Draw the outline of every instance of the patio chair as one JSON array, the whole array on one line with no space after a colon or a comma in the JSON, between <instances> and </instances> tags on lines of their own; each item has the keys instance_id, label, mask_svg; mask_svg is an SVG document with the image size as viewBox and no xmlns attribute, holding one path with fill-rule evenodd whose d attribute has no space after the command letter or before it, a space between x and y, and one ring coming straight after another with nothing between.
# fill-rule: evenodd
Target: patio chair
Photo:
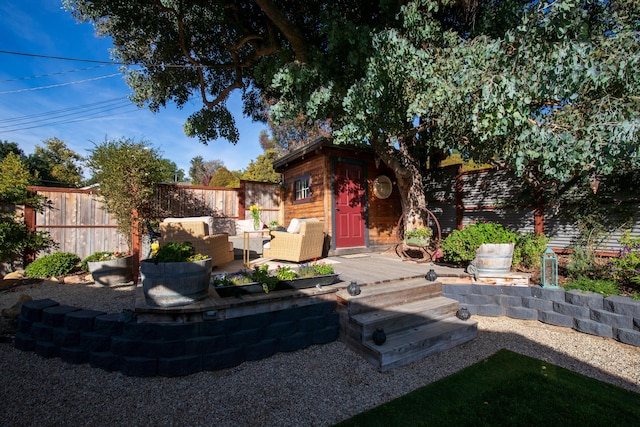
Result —
<instances>
[{"instance_id":1,"label":"patio chair","mask_svg":"<svg viewBox=\"0 0 640 427\"><path fill-rule=\"evenodd\" d=\"M322 257L324 242L324 223L319 221L300 221L300 228L297 233L278 231L271 231L271 241L267 243L263 249L263 257L280 260L294 262L300 262Z\"/></svg>"},{"instance_id":2,"label":"patio chair","mask_svg":"<svg viewBox=\"0 0 640 427\"><path fill-rule=\"evenodd\" d=\"M211 256L213 266L221 266L234 260L234 251L232 242L229 242L228 233L207 234L207 223L200 221L187 221L185 222L164 222L160 223L160 235L159 242L161 246L168 242L183 242L187 241L192 243L197 253Z\"/></svg>"}]
</instances>

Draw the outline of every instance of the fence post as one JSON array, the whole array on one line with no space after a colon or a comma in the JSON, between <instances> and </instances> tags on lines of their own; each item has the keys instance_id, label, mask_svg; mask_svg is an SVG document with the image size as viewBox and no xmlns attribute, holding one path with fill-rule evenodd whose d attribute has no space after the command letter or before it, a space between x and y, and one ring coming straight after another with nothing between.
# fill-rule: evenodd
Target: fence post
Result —
<instances>
[{"instance_id":1,"label":"fence post","mask_svg":"<svg viewBox=\"0 0 640 427\"><path fill-rule=\"evenodd\" d=\"M30 206L24 205L23 213L24 217L24 221L25 225L29 231L34 232L36 231L36 212L34 208ZM23 255L23 267L25 267L29 264L35 260L35 253L32 249L27 249Z\"/></svg>"},{"instance_id":2,"label":"fence post","mask_svg":"<svg viewBox=\"0 0 640 427\"><path fill-rule=\"evenodd\" d=\"M141 251L141 243L138 213L136 209L132 209L132 225L131 246L133 258L133 281L134 285L137 285L139 276L140 257Z\"/></svg>"},{"instance_id":3,"label":"fence post","mask_svg":"<svg viewBox=\"0 0 640 427\"><path fill-rule=\"evenodd\" d=\"M462 175L463 170L461 165L459 165L457 171L455 179L455 191L456 213L456 226L459 231L463 228L464 208L464 185Z\"/></svg>"},{"instance_id":4,"label":"fence post","mask_svg":"<svg viewBox=\"0 0 640 427\"><path fill-rule=\"evenodd\" d=\"M544 190L540 189L535 189L535 197L534 220L534 231L536 236L544 235L545 215L544 209L545 205Z\"/></svg>"},{"instance_id":5,"label":"fence post","mask_svg":"<svg viewBox=\"0 0 640 427\"><path fill-rule=\"evenodd\" d=\"M238 219L240 220L244 220L245 218L245 210L246 188L246 182L242 180L240 182L240 186L238 192Z\"/></svg>"}]
</instances>

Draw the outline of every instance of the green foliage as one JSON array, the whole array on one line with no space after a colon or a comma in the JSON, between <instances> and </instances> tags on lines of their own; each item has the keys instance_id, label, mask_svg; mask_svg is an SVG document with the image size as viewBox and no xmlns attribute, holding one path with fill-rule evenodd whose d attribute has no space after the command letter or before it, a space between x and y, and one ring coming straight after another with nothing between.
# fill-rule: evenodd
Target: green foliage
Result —
<instances>
[{"instance_id":1,"label":"green foliage","mask_svg":"<svg viewBox=\"0 0 640 427\"><path fill-rule=\"evenodd\" d=\"M32 176L23 160L16 153L10 152L0 162L0 202L6 202L16 204L29 204L29 201L33 199L33 195L28 191L27 187L36 183L36 179Z\"/></svg>"},{"instance_id":2,"label":"green foliage","mask_svg":"<svg viewBox=\"0 0 640 427\"><path fill-rule=\"evenodd\" d=\"M299 268L297 273L299 278L314 277L314 276L323 275L334 274L334 269L332 265L321 262L314 262L310 264L304 264Z\"/></svg>"},{"instance_id":3,"label":"green foliage","mask_svg":"<svg viewBox=\"0 0 640 427\"><path fill-rule=\"evenodd\" d=\"M433 232L431 228L423 227L415 229L405 231L404 236L406 238L414 237L421 238L429 238L432 236Z\"/></svg>"},{"instance_id":4,"label":"green foliage","mask_svg":"<svg viewBox=\"0 0 640 427\"><path fill-rule=\"evenodd\" d=\"M190 242L168 242L160 247L153 259L155 263L162 262L190 262L208 259L208 256L201 254L196 254L193 244Z\"/></svg>"},{"instance_id":5,"label":"green foliage","mask_svg":"<svg viewBox=\"0 0 640 427\"><path fill-rule=\"evenodd\" d=\"M51 238L49 232L39 231L32 231L27 228L22 218L10 214L0 213L0 245L0 262L13 262L23 259L27 253L34 253L56 247L57 245Z\"/></svg>"},{"instance_id":6,"label":"green foliage","mask_svg":"<svg viewBox=\"0 0 640 427\"><path fill-rule=\"evenodd\" d=\"M166 164L155 149L149 148L145 142L139 142L126 138L114 140L107 140L91 149L87 163L93 174L94 179L100 184L100 195L104 198L106 210L114 216L118 224L118 229L131 246L131 237L133 232L141 233L141 229L133 230L132 225L135 211L140 219L154 219L155 212L153 203L156 196L156 187L158 183L162 182Z\"/></svg>"},{"instance_id":7,"label":"green foliage","mask_svg":"<svg viewBox=\"0 0 640 427\"><path fill-rule=\"evenodd\" d=\"M224 286L232 286L251 283L254 281L250 273L246 271L242 271L234 273L225 273L214 276L212 281L212 285L217 287Z\"/></svg>"},{"instance_id":8,"label":"green foliage","mask_svg":"<svg viewBox=\"0 0 640 427\"><path fill-rule=\"evenodd\" d=\"M278 266L276 269L275 273L276 277L280 280L292 280L298 277L298 275L291 267L287 266Z\"/></svg>"},{"instance_id":9,"label":"green foliage","mask_svg":"<svg viewBox=\"0 0 640 427\"><path fill-rule=\"evenodd\" d=\"M476 251L483 243L516 243L518 239L518 235L502 226L501 224L484 222L475 222L467 225L461 230L455 230L442 241L443 260L459 264L468 263L474 259L476 255Z\"/></svg>"},{"instance_id":10,"label":"green foliage","mask_svg":"<svg viewBox=\"0 0 640 427\"><path fill-rule=\"evenodd\" d=\"M573 250L570 256L570 261L566 266L569 276L574 278L582 276L592 276L595 270L595 255L593 250L590 246L580 245L574 245Z\"/></svg>"},{"instance_id":11,"label":"green foliage","mask_svg":"<svg viewBox=\"0 0 640 427\"><path fill-rule=\"evenodd\" d=\"M114 260L120 258L126 257L131 255L130 253L105 251L99 251L101 252L96 252L90 255L84 259L81 263L81 271L88 271L88 262L97 262L101 261Z\"/></svg>"},{"instance_id":12,"label":"green foliage","mask_svg":"<svg viewBox=\"0 0 640 427\"><path fill-rule=\"evenodd\" d=\"M530 232L519 236L514 247L514 251L512 264L516 266L520 266L526 269L536 268L540 266L540 260L550 239L543 235L536 236L534 232Z\"/></svg>"},{"instance_id":13,"label":"green foliage","mask_svg":"<svg viewBox=\"0 0 640 427\"><path fill-rule=\"evenodd\" d=\"M277 284L280 279L276 276L270 274L268 265L266 264L260 266L255 266L251 274L252 277L255 282L262 283L264 291L267 293L275 289Z\"/></svg>"},{"instance_id":14,"label":"green foliage","mask_svg":"<svg viewBox=\"0 0 640 427\"><path fill-rule=\"evenodd\" d=\"M229 171L226 167L222 166L223 167L218 168L209 181L208 185L214 187L219 187L238 188L240 184L239 172L235 172Z\"/></svg>"},{"instance_id":15,"label":"green foliage","mask_svg":"<svg viewBox=\"0 0 640 427\"><path fill-rule=\"evenodd\" d=\"M640 238L631 236L630 232L626 231L621 237L619 241L622 247L617 256L608 263L607 268L609 275L620 284L624 286L633 284L637 285L640 280Z\"/></svg>"},{"instance_id":16,"label":"green foliage","mask_svg":"<svg viewBox=\"0 0 640 427\"><path fill-rule=\"evenodd\" d=\"M605 296L616 295L620 295L618 284L614 280L602 279L594 279L584 276L578 276L577 279L562 285L563 288L567 290L571 290L575 289L587 292L593 292L601 294Z\"/></svg>"},{"instance_id":17,"label":"green foliage","mask_svg":"<svg viewBox=\"0 0 640 427\"><path fill-rule=\"evenodd\" d=\"M242 175L242 179L245 180L263 182L271 182L276 183L280 182L281 178L280 174L274 171L273 164L277 157L276 150L274 149L267 149L263 154L259 155L255 162L252 160Z\"/></svg>"},{"instance_id":18,"label":"green foliage","mask_svg":"<svg viewBox=\"0 0 640 427\"><path fill-rule=\"evenodd\" d=\"M33 154L27 157L27 162L30 169L39 177L40 185L59 187L79 187L82 181L82 169L80 164L83 160L82 156L69 149L64 141L54 137L43 140L45 146L36 146Z\"/></svg>"},{"instance_id":19,"label":"green foliage","mask_svg":"<svg viewBox=\"0 0 640 427\"><path fill-rule=\"evenodd\" d=\"M27 266L25 270L27 277L42 278L61 276L71 273L76 267L80 261L80 259L76 254L65 252L56 252L56 253L45 255L37 259Z\"/></svg>"},{"instance_id":20,"label":"green foliage","mask_svg":"<svg viewBox=\"0 0 640 427\"><path fill-rule=\"evenodd\" d=\"M202 156L196 156L190 160L191 165L189 170L189 174L193 185L209 186L212 178L216 171L224 166L223 161L219 160L203 161Z\"/></svg>"}]
</instances>

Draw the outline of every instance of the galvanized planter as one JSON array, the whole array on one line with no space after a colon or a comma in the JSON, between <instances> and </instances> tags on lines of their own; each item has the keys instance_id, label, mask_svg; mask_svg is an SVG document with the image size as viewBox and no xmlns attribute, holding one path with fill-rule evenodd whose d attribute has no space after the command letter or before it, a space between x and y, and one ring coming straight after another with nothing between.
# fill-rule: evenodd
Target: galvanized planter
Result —
<instances>
[{"instance_id":1,"label":"galvanized planter","mask_svg":"<svg viewBox=\"0 0 640 427\"><path fill-rule=\"evenodd\" d=\"M189 262L176 262L156 263L152 260L143 260L140 264L140 270L145 298L148 305L166 307L173 307L191 304L207 297L211 278L212 260L209 258L205 260Z\"/></svg>"},{"instance_id":2,"label":"galvanized planter","mask_svg":"<svg viewBox=\"0 0 640 427\"><path fill-rule=\"evenodd\" d=\"M508 274L511 269L512 260L514 249L514 243L505 243L503 244L482 244L478 249L473 263L477 270L478 276L491 277L497 274Z\"/></svg>"},{"instance_id":3,"label":"galvanized planter","mask_svg":"<svg viewBox=\"0 0 640 427\"><path fill-rule=\"evenodd\" d=\"M126 256L128 257L118 258L113 260L109 260L92 262L87 262L88 269L96 283L106 286L123 283L127 283L133 281L133 256Z\"/></svg>"},{"instance_id":4,"label":"galvanized planter","mask_svg":"<svg viewBox=\"0 0 640 427\"><path fill-rule=\"evenodd\" d=\"M335 274L321 275L305 278L300 278L289 280L284 280L279 283L284 283L296 289L301 289L308 288L316 286L325 286L330 285L338 281L338 275L336 272Z\"/></svg>"}]
</instances>

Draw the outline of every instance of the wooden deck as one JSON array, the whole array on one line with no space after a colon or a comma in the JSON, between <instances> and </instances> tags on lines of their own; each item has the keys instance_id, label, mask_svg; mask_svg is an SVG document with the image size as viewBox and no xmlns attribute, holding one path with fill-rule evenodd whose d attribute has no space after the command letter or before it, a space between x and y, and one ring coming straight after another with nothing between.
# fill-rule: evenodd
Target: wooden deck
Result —
<instances>
[{"instance_id":1,"label":"wooden deck","mask_svg":"<svg viewBox=\"0 0 640 427\"><path fill-rule=\"evenodd\" d=\"M418 263L410 261L404 261L393 253L368 253L360 254L327 257L317 261L332 264L341 281L347 284L354 280L363 285L388 282L390 281L423 277L430 269L434 269L439 277L451 277L468 276L462 268L452 268L436 265L432 263ZM299 264L293 264L261 258L251 261L256 264L262 264L266 263L274 267L278 265L289 265L296 268ZM232 271L233 266L225 265L225 271ZM242 264L237 269L242 269Z\"/></svg>"}]
</instances>

